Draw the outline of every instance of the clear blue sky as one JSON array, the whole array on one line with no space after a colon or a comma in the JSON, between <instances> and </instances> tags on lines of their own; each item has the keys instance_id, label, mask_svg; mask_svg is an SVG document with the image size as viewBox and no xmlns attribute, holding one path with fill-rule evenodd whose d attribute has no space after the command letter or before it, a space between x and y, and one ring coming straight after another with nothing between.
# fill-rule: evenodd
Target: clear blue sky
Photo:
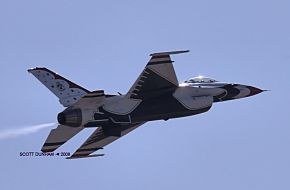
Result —
<instances>
[{"instance_id":1,"label":"clear blue sky","mask_svg":"<svg viewBox=\"0 0 290 190\"><path fill-rule=\"evenodd\" d=\"M223 81L252 85L272 91L249 98L215 104L209 112L196 116L166 121L159 121L148 123L125 137L108 146L102 152L107 155L101 158L93 159L67 160L59 158L25 158L17 156L20 151L39 151L50 129L46 128L35 134L0 141L1 158L0 167L0 189L102 189L106 190L117 189L189 189L210 190L214 189L229 190L270 190L274 189L285 190L290 189L290 130L289 126L290 86L290 0L253 0L233 1L229 0L177 1L92 1L60 0L40 1L2 0L0 4L0 33L1 129L13 128L56 121L56 115L63 109L55 97L32 76L27 73L27 68L39 66L47 67L91 90L104 89L106 93L126 92L144 67L151 52L184 49L192 50L189 54L173 56L176 73L180 81L202 74ZM89 130L82 133L61 148L60 150L73 152L93 130Z\"/></svg>"}]
</instances>

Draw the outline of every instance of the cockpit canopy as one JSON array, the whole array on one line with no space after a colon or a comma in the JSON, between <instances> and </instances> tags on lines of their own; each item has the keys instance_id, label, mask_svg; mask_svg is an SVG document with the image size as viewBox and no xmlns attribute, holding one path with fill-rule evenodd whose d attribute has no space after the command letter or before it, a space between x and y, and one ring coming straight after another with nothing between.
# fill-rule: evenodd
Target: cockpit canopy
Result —
<instances>
[{"instance_id":1,"label":"cockpit canopy","mask_svg":"<svg viewBox=\"0 0 290 190\"><path fill-rule=\"evenodd\" d=\"M188 80L184 81L184 83L211 83L218 82L218 81L211 78L206 77L202 76L198 76L198 77L191 78Z\"/></svg>"}]
</instances>

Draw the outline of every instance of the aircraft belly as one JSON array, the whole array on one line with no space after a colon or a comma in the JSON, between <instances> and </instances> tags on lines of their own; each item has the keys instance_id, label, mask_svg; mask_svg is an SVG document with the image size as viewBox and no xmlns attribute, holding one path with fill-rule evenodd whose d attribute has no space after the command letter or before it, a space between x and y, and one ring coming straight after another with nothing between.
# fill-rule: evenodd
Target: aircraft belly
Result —
<instances>
[{"instance_id":1,"label":"aircraft belly","mask_svg":"<svg viewBox=\"0 0 290 190\"><path fill-rule=\"evenodd\" d=\"M136 107L140 104L141 100L135 99L130 99L122 96L118 97L119 96L111 98L110 99L105 101L103 108L105 110L111 113L122 115L126 115L133 111ZM111 100L112 99L114 100Z\"/></svg>"},{"instance_id":2,"label":"aircraft belly","mask_svg":"<svg viewBox=\"0 0 290 190\"><path fill-rule=\"evenodd\" d=\"M194 109L190 109L181 103L174 97L171 95L169 96L165 96L144 101L131 113L132 122L137 122L148 121L165 119L181 117L192 115L195 115L209 110L211 106L211 104L209 105Z\"/></svg>"},{"instance_id":3,"label":"aircraft belly","mask_svg":"<svg viewBox=\"0 0 290 190\"><path fill-rule=\"evenodd\" d=\"M179 96L182 95L199 96L213 96L213 97L221 94L225 92L226 90L222 88L211 88L187 87L178 87L174 93L174 94Z\"/></svg>"}]
</instances>

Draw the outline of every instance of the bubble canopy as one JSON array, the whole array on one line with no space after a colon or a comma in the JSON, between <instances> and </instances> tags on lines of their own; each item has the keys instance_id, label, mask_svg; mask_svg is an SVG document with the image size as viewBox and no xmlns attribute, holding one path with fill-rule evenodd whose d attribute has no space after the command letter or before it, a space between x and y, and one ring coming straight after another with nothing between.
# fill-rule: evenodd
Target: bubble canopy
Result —
<instances>
[{"instance_id":1,"label":"bubble canopy","mask_svg":"<svg viewBox=\"0 0 290 190\"><path fill-rule=\"evenodd\" d=\"M184 81L184 83L211 83L218 82L218 81L211 78L202 76L198 76L198 77L191 78L188 80Z\"/></svg>"}]
</instances>

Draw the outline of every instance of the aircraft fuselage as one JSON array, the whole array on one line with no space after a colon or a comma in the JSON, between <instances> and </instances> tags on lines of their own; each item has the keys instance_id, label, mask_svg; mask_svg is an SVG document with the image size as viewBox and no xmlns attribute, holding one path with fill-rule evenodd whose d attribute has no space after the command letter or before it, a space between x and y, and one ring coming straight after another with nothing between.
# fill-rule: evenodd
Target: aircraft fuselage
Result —
<instances>
[{"instance_id":1,"label":"aircraft fuselage","mask_svg":"<svg viewBox=\"0 0 290 190\"><path fill-rule=\"evenodd\" d=\"M129 99L124 95L106 97L105 101L101 104L89 109L86 107L70 107L58 115L58 120L60 124L76 127L82 125L88 127L109 126L113 125L118 126L126 125L134 123L139 123L156 120L169 120L167 119L182 117L199 114L209 110L214 102L219 102L236 99L247 97L262 92L262 90L254 87L237 84L219 83L202 83L190 84L182 83L176 88L169 90L165 93L156 94L152 97L149 97L141 101Z\"/></svg>"}]
</instances>

